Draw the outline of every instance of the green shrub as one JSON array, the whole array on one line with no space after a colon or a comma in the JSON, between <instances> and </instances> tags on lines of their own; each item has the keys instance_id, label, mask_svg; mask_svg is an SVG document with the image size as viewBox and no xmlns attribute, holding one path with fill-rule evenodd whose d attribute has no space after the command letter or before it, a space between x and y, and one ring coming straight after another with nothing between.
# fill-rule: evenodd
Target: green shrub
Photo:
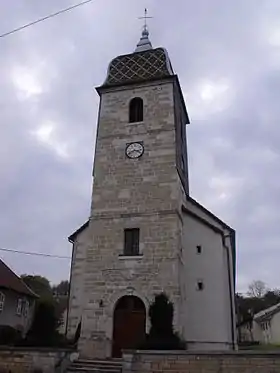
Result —
<instances>
[{"instance_id":1,"label":"green shrub","mask_svg":"<svg viewBox=\"0 0 280 373\"><path fill-rule=\"evenodd\" d=\"M155 296L155 300L151 305L149 309L149 315L151 326L149 333L146 337L145 342L139 346L139 349L156 350L186 350L186 343L182 340L178 334L174 332L173 326L174 308L172 303L164 293L162 293Z\"/></svg>"},{"instance_id":2,"label":"green shrub","mask_svg":"<svg viewBox=\"0 0 280 373\"><path fill-rule=\"evenodd\" d=\"M32 373L43 373L43 370L41 368L37 367L35 367L32 371Z\"/></svg>"},{"instance_id":3,"label":"green shrub","mask_svg":"<svg viewBox=\"0 0 280 373\"><path fill-rule=\"evenodd\" d=\"M23 341L24 345L43 346L54 346L57 340L61 340L59 334L57 330L59 326L60 321L56 314L54 302L51 300L41 299L37 301L35 311L33 322L24 342Z\"/></svg>"}]
</instances>

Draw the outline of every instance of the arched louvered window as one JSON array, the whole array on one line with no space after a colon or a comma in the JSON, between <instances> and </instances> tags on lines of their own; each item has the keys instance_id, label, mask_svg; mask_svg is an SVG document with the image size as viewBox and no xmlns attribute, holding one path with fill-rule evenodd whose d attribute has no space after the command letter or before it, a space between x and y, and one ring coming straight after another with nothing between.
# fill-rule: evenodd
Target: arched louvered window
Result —
<instances>
[{"instance_id":1,"label":"arched louvered window","mask_svg":"<svg viewBox=\"0 0 280 373\"><path fill-rule=\"evenodd\" d=\"M129 108L129 122L131 123L135 122L139 122L143 121L143 100L137 96L130 101Z\"/></svg>"}]
</instances>

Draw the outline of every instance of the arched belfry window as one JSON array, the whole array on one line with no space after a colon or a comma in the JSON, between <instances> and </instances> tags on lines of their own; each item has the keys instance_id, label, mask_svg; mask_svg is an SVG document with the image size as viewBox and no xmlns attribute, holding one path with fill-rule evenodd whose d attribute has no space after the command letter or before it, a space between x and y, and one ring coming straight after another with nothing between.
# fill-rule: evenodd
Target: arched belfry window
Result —
<instances>
[{"instance_id":1,"label":"arched belfry window","mask_svg":"<svg viewBox=\"0 0 280 373\"><path fill-rule=\"evenodd\" d=\"M143 121L143 100L137 96L130 101L129 108L129 122L131 123L135 122L139 122Z\"/></svg>"}]
</instances>

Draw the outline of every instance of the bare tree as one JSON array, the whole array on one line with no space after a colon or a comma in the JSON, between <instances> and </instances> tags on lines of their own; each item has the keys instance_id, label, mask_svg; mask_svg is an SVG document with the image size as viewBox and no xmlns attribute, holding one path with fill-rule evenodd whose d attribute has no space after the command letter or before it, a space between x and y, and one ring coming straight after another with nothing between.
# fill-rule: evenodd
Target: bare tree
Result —
<instances>
[{"instance_id":1,"label":"bare tree","mask_svg":"<svg viewBox=\"0 0 280 373\"><path fill-rule=\"evenodd\" d=\"M248 296L256 298L262 298L266 293L269 290L264 282L260 280L255 280L251 282L248 287L248 293L247 291Z\"/></svg>"}]
</instances>

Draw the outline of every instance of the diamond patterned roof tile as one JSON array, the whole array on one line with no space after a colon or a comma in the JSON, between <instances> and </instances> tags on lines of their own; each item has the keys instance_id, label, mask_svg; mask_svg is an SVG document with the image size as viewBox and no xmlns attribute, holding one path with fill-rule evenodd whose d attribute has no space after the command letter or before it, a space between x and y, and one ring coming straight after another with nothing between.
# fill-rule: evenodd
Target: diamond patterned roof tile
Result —
<instances>
[{"instance_id":1,"label":"diamond patterned roof tile","mask_svg":"<svg viewBox=\"0 0 280 373\"><path fill-rule=\"evenodd\" d=\"M135 81L142 81L155 78L160 78L173 75L173 73L167 53L163 48L159 48L155 49L151 49L146 51L134 53L117 57L110 63L107 76L103 86L107 86L116 85L122 83L129 83Z\"/></svg>"}]
</instances>

